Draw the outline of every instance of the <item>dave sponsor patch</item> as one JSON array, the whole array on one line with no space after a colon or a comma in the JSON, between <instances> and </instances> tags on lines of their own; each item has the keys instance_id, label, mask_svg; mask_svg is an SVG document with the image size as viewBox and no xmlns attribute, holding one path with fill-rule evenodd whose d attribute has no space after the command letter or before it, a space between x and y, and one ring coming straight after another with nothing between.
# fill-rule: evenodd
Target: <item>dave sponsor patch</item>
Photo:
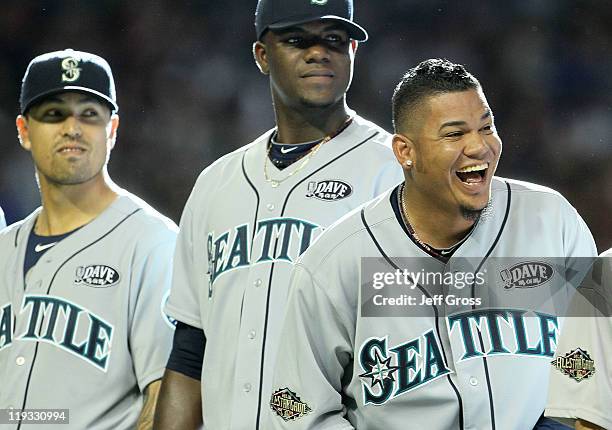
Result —
<instances>
[{"instance_id":1,"label":"dave sponsor patch","mask_svg":"<svg viewBox=\"0 0 612 430\"><path fill-rule=\"evenodd\" d=\"M592 376L595 372L594 359L593 361L587 351L580 348L576 348L563 356L558 356L550 363L562 373L579 382Z\"/></svg>"},{"instance_id":2,"label":"dave sponsor patch","mask_svg":"<svg viewBox=\"0 0 612 430\"><path fill-rule=\"evenodd\" d=\"M339 180L330 180L317 181L312 181L308 183L306 197L309 198L315 198L324 201L335 201L343 199L350 196L352 194L353 190L352 186L346 182Z\"/></svg>"},{"instance_id":3,"label":"dave sponsor patch","mask_svg":"<svg viewBox=\"0 0 612 430\"><path fill-rule=\"evenodd\" d=\"M295 420L301 418L313 410L305 402L301 400L299 396L288 388L283 388L274 392L271 397L270 404L271 409L280 417L285 421Z\"/></svg>"},{"instance_id":4,"label":"dave sponsor patch","mask_svg":"<svg viewBox=\"0 0 612 430\"><path fill-rule=\"evenodd\" d=\"M78 266L76 269L74 285L82 285L94 288L105 288L113 286L119 282L120 278L119 272L115 269L106 265L90 265L86 266Z\"/></svg>"},{"instance_id":5,"label":"dave sponsor patch","mask_svg":"<svg viewBox=\"0 0 612 430\"><path fill-rule=\"evenodd\" d=\"M536 261L528 261L526 262L521 262L501 271L500 274L505 289L518 288L532 288L541 286L550 280L554 275L554 269L550 264Z\"/></svg>"}]
</instances>

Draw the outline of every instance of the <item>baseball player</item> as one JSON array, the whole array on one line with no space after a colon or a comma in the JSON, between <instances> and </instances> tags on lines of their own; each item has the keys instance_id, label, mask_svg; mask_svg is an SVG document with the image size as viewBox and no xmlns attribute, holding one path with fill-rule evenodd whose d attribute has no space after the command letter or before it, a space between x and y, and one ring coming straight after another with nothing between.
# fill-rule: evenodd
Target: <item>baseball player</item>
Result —
<instances>
[{"instance_id":1,"label":"baseball player","mask_svg":"<svg viewBox=\"0 0 612 430\"><path fill-rule=\"evenodd\" d=\"M294 266L285 320L282 327L272 390L267 394L272 412L267 429L532 429L544 411L549 368L557 333L557 316L541 312L529 314L519 306L559 279L565 279L564 269L544 262L543 257L561 257L561 264L572 265L577 256L595 256L595 244L587 227L571 205L561 195L545 187L494 177L502 146L494 124L493 114L478 81L462 66L443 60L427 60L410 70L396 88L393 99L394 123L393 150L405 173L405 182L349 214L329 229L302 256ZM479 302L499 296L503 299L490 308L479 307ZM375 283L397 272L405 282L387 280L387 287ZM382 291L393 291L405 284L396 297L383 295ZM373 260L381 271L368 275ZM513 257L513 265L498 257ZM500 286L499 277L509 282Z\"/></svg>"},{"instance_id":2,"label":"baseball player","mask_svg":"<svg viewBox=\"0 0 612 430\"><path fill-rule=\"evenodd\" d=\"M610 345L612 341L612 248L601 255L593 268L592 275L586 284L586 291L576 297L560 337L556 355L552 363L548 403L546 409L546 415L557 419L571 425L576 429L612 429L612 367Z\"/></svg>"},{"instance_id":3,"label":"baseball player","mask_svg":"<svg viewBox=\"0 0 612 430\"><path fill-rule=\"evenodd\" d=\"M151 429L155 403L163 370L169 354L173 332L172 325L162 313L163 296L168 292L171 278L171 262L177 231L177 226L135 196L115 185L107 174L107 162L115 141L119 121L113 77L108 62L96 55L72 49L39 55L30 63L23 79L20 102L21 113L16 120L21 146L31 154L34 162L42 203L30 216L0 232L0 410L23 411L30 421L17 421L14 414L2 416L2 429L46 428L46 424L69 423L59 428L88 429ZM30 411L38 409L54 410L56 415L41 418Z\"/></svg>"},{"instance_id":4,"label":"baseball player","mask_svg":"<svg viewBox=\"0 0 612 430\"><path fill-rule=\"evenodd\" d=\"M1 207L0 208L0 230L5 227L6 227L6 222L5 218L4 213Z\"/></svg>"},{"instance_id":5,"label":"baseball player","mask_svg":"<svg viewBox=\"0 0 612 430\"><path fill-rule=\"evenodd\" d=\"M166 312L178 321L173 350L163 382L155 424L161 429L193 428L202 423L209 429L264 430L263 421L269 410L267 400L292 263L326 227L352 209L401 181L401 171L394 161L387 132L348 109L345 94L350 84L357 41L366 41L366 31L352 21L352 0L259 0L256 14L257 40L252 48L258 68L269 78L277 125L250 144L216 161L201 174L184 210L176 252L172 291Z\"/></svg>"}]
</instances>

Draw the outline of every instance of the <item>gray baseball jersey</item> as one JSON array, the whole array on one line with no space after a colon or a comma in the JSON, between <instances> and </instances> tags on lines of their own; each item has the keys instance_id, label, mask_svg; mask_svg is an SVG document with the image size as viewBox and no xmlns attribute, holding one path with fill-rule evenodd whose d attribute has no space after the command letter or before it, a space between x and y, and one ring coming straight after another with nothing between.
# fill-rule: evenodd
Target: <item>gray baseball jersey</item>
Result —
<instances>
[{"instance_id":1,"label":"gray baseball jersey","mask_svg":"<svg viewBox=\"0 0 612 430\"><path fill-rule=\"evenodd\" d=\"M271 387L270 373L273 369L280 324L284 310L292 264L324 228L354 208L402 180L402 172L389 145L389 134L377 126L357 116L347 128L323 146L298 173L291 175L301 160L281 171L269 164L270 178L286 180L275 183L266 181L263 162L267 162L267 146L273 130L267 132L252 143L216 161L201 174L184 210L176 251L172 292L167 307L167 313L174 318L203 330L207 339L202 372L202 394L204 426L214 430L252 430L261 428L262 414L268 414L267 393Z\"/></svg>"},{"instance_id":2,"label":"gray baseball jersey","mask_svg":"<svg viewBox=\"0 0 612 430\"><path fill-rule=\"evenodd\" d=\"M544 409L549 368L557 332L557 318L543 313L531 317L522 309L500 302L493 308L484 312L474 308L469 300L488 296L499 282L494 280L511 271L516 287L495 291L503 295L505 291L524 296L527 301L553 277L561 277L566 263L572 265L576 256L595 256L595 244L587 227L571 205L557 193L545 188L521 182L495 178L492 185L492 200L469 236L446 263L427 255L404 231L390 200L397 192L389 192L353 212L322 235L295 265L275 370L273 389L268 394L272 413L266 429L362 429L373 430L414 429L532 429ZM372 311L372 303L384 305L376 295L370 302L363 257L375 258L389 274L404 268L407 258L421 270L423 276L436 270L450 276L451 283L443 300L429 294L429 286L405 290L419 300L412 302L388 302L388 310ZM489 271L476 295L458 285L459 279L467 279L468 272L479 273L483 263L511 256L522 262L509 270ZM564 257L561 270L554 272L540 263L543 256ZM393 313L397 305L412 305L416 316ZM457 297L468 300L463 307L457 307ZM419 279L417 269L413 269L412 279ZM472 261L479 266L465 266L465 261ZM541 276L537 283L528 282Z\"/></svg>"},{"instance_id":3,"label":"gray baseball jersey","mask_svg":"<svg viewBox=\"0 0 612 430\"><path fill-rule=\"evenodd\" d=\"M6 222L5 218L4 213L1 207L0 208L0 230L6 227Z\"/></svg>"},{"instance_id":4,"label":"gray baseball jersey","mask_svg":"<svg viewBox=\"0 0 612 430\"><path fill-rule=\"evenodd\" d=\"M564 325L551 372L549 395L546 411L547 416L564 419L572 419L580 418L607 429L612 429L612 313L612 248L601 255L601 259L596 264L593 282L603 288L597 292L596 296L587 301L581 296L577 296L572 310Z\"/></svg>"},{"instance_id":5,"label":"gray baseball jersey","mask_svg":"<svg viewBox=\"0 0 612 430\"><path fill-rule=\"evenodd\" d=\"M169 289L171 277L171 265L177 231L176 225L136 197L123 191L114 203L96 218L48 250L28 272L24 280L23 269L27 240L40 210L0 233L0 387L0 408L33 409L69 409L69 425L61 428L86 429L133 429L143 405L143 391L150 382L161 378L171 347L173 327L162 311L162 302ZM37 426L25 424L2 426L8 429L33 428Z\"/></svg>"}]
</instances>

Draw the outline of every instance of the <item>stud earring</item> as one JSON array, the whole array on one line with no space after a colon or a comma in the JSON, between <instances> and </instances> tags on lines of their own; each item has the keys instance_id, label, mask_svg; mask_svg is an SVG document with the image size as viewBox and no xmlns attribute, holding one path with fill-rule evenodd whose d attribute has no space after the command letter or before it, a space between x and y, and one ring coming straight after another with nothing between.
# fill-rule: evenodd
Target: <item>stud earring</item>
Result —
<instances>
[{"instance_id":1,"label":"stud earring","mask_svg":"<svg viewBox=\"0 0 612 430\"><path fill-rule=\"evenodd\" d=\"M412 167L413 162L411 161L413 160L407 160L405 163L406 167L410 168L411 167Z\"/></svg>"}]
</instances>

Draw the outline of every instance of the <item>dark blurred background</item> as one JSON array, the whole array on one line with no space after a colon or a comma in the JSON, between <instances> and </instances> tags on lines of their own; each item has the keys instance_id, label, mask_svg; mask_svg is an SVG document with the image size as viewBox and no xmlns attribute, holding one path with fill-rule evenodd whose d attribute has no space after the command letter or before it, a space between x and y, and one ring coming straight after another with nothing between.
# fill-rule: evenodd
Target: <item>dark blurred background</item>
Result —
<instances>
[{"instance_id":1,"label":"dark blurred background","mask_svg":"<svg viewBox=\"0 0 612 430\"><path fill-rule=\"evenodd\" d=\"M256 70L251 54L255 0L212 0L186 1L126 0L30 1L1 0L0 15L0 202L10 223L23 217L39 204L31 159L19 146L14 125L21 78L29 61L38 54L67 47L97 53L109 60L116 78L121 120L118 143L111 158L110 172L117 183L139 195L177 221L197 174L218 157L247 143L274 125L267 79ZM359 47L349 105L363 115L390 130L390 97L403 72L425 58L442 57L465 64L481 80L494 112L504 147L498 174L553 187L567 197L591 227L600 251L612 246L612 24L612 1L528 0L437 1L433 0L355 0L356 20L368 29L371 40Z\"/></svg>"}]
</instances>

